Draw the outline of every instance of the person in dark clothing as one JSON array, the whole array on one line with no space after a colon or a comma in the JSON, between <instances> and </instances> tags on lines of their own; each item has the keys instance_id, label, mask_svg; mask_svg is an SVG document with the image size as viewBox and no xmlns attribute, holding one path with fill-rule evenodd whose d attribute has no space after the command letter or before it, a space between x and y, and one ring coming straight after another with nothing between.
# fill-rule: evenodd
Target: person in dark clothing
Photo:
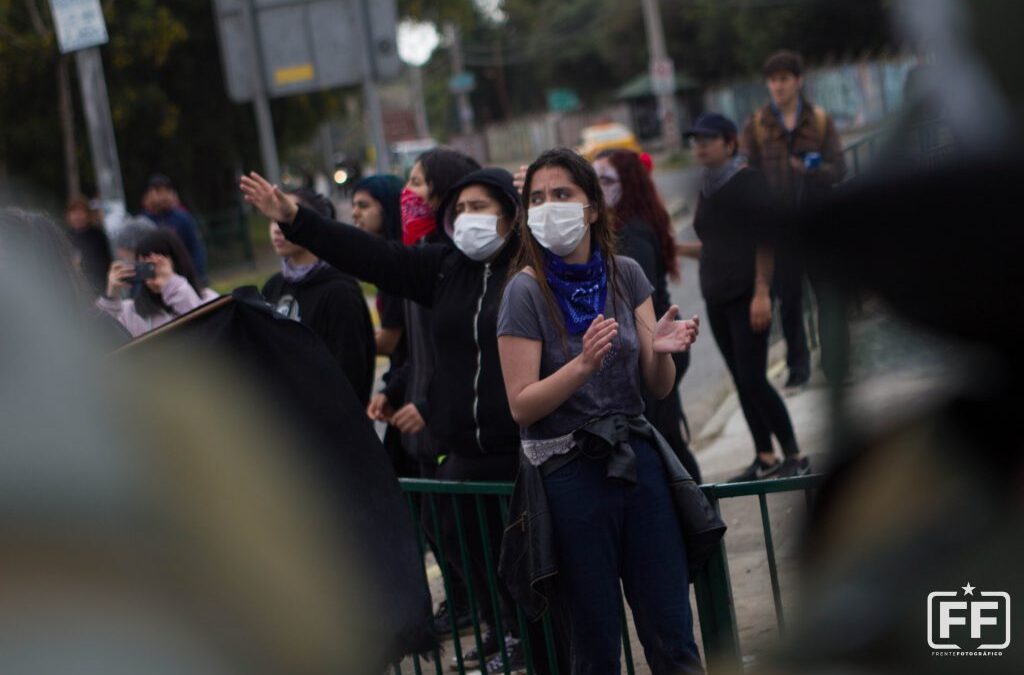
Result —
<instances>
[{"instance_id":1,"label":"person in dark clothing","mask_svg":"<svg viewBox=\"0 0 1024 675\"><path fill-rule=\"evenodd\" d=\"M807 474L810 470L809 460L801 457L792 424L784 403L767 378L768 337L772 311L770 294L773 259L771 246L773 221L771 197L763 174L747 166L737 152L737 130L732 121L720 114L702 114L686 135L705 174L693 225L701 243L694 248L700 258L700 280L712 332L734 381L743 413L753 438L756 455L753 464L732 480L742 481ZM778 440L785 458L781 463L774 455L772 436Z\"/></svg>"},{"instance_id":2,"label":"person in dark clothing","mask_svg":"<svg viewBox=\"0 0 1024 675\"><path fill-rule=\"evenodd\" d=\"M654 289L652 300L656 316L663 316L672 304L667 286L669 277L678 281L679 269L670 217L661 200L647 168L637 153L620 149L599 154L594 164L607 203L614 218L619 237L620 253L637 261ZM647 394L645 416L670 444L684 466L698 484L702 482L699 467L683 433L686 422L679 395L679 385L690 361L689 351L672 354L676 367L675 385L667 397L659 399Z\"/></svg>"},{"instance_id":3,"label":"person in dark clothing","mask_svg":"<svg viewBox=\"0 0 1024 675\"><path fill-rule=\"evenodd\" d=\"M817 201L845 175L846 168L839 137L834 124L823 108L811 104L803 95L803 63L799 54L784 50L771 55L762 69L772 99L748 119L740 139L740 152L751 166L763 172L777 205L786 211L795 211ZM779 302L780 317L787 347L788 387L801 387L810 378L810 359L803 319L804 266L796 252L787 246L777 246L773 293Z\"/></svg>"},{"instance_id":4,"label":"person in dark clothing","mask_svg":"<svg viewBox=\"0 0 1024 675\"><path fill-rule=\"evenodd\" d=\"M281 224L285 236L342 270L431 309L430 327L438 377L433 378L428 389L431 406L429 429L435 444L447 454L435 473L437 479L512 481L518 464L519 429L510 412L497 351L497 313L504 281L518 247L518 197L509 172L494 168L475 171L453 185L441 205L441 227L450 243L427 243L417 246L405 246L336 224L307 208L295 205L257 174L243 178L241 187L247 201ZM458 570L481 591L486 587L478 576L483 548L469 541L473 569ZM503 617L503 608L484 603L484 618L492 628L512 628L511 617ZM510 635L504 638L512 660L523 658L519 641ZM491 651L484 644L484 656L475 655L481 666ZM502 633L492 630L491 642L496 643ZM502 528L491 526L491 533L500 538ZM500 662L492 672L503 672ZM455 523L447 519L446 529Z\"/></svg>"},{"instance_id":5,"label":"person in dark clothing","mask_svg":"<svg viewBox=\"0 0 1024 675\"><path fill-rule=\"evenodd\" d=\"M365 231L390 241L400 242L402 237L400 198L403 185L400 179L391 175L374 175L361 180L354 186L351 200L353 224ZM404 302L402 298L378 289L375 302L380 325L375 334L376 352L389 358L389 369L383 378L386 387L405 364L407 357ZM392 461L392 465L398 477L419 477L420 472L419 462L404 449L400 429L388 423L382 441ZM372 395L366 411L371 420L387 422L393 412L385 392L380 392Z\"/></svg>"},{"instance_id":6,"label":"person in dark clothing","mask_svg":"<svg viewBox=\"0 0 1024 675\"><path fill-rule=\"evenodd\" d=\"M373 326L361 288L355 279L336 270L307 250L286 240L278 224L270 221L271 242L276 253L282 257L282 271L272 276L263 287L262 296L275 307L279 315L302 322L321 338L340 365L362 404L368 404L373 383L376 353L373 338ZM325 218L334 218L334 207L327 198L304 188L288 194L289 199L315 211Z\"/></svg>"},{"instance_id":7,"label":"person in dark clothing","mask_svg":"<svg viewBox=\"0 0 1024 675\"><path fill-rule=\"evenodd\" d=\"M195 218L187 211L181 207L180 201L170 179L163 174L155 174L148 180L146 193L142 196L144 215L159 226L168 228L174 231L185 246L202 283L207 283L207 267L206 250L201 238L200 228Z\"/></svg>"},{"instance_id":8,"label":"person in dark clothing","mask_svg":"<svg viewBox=\"0 0 1024 675\"><path fill-rule=\"evenodd\" d=\"M106 287L108 269L112 261L109 240L101 224L94 223L88 201L80 197L69 201L65 214L65 219L69 228L69 237L76 252L80 270L92 289L95 296L102 294Z\"/></svg>"}]
</instances>

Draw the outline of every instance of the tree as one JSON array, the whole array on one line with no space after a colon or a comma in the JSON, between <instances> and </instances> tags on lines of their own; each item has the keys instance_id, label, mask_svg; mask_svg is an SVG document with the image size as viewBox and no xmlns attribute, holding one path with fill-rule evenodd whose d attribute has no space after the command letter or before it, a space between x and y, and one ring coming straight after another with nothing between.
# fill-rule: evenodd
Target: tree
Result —
<instances>
[{"instance_id":1,"label":"tree","mask_svg":"<svg viewBox=\"0 0 1024 675\"><path fill-rule=\"evenodd\" d=\"M173 4L149 0L136 0L132 3L103 1L110 42L101 49L129 210L135 210L149 174L158 171L172 176L189 207L202 212L224 207L237 201L236 171L259 167L252 107L235 104L227 99L212 7L209 0L179 0ZM66 194L57 83L59 53L46 0L0 0L0 126L5 130L0 140L0 160L9 174L31 184L53 205ZM286 156L288 148L309 138L320 121L341 110L341 91L276 100L272 103L277 139ZM84 125L79 109L74 120L74 136L78 139L76 157L86 192L95 190ZM33 23L33 12L42 18L43 30ZM78 101L78 84L72 84L73 99Z\"/></svg>"}]
</instances>

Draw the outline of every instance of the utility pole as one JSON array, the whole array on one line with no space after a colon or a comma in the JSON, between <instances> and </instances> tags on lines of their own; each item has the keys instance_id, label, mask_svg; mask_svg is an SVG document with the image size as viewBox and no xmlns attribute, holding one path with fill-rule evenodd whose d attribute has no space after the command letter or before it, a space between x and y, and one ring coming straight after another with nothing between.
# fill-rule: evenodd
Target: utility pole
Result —
<instances>
[{"instance_id":1,"label":"utility pole","mask_svg":"<svg viewBox=\"0 0 1024 675\"><path fill-rule=\"evenodd\" d=\"M458 27L452 22L448 22L445 27L446 36L450 50L451 64L454 76L464 72L464 64ZM463 91L456 95L461 131L463 135L469 135L473 133L474 114L470 101L468 92Z\"/></svg>"},{"instance_id":2,"label":"utility pole","mask_svg":"<svg viewBox=\"0 0 1024 675\"><path fill-rule=\"evenodd\" d=\"M249 41L252 46L250 72L253 102L257 125L258 138L265 177L272 184L278 184L280 180L280 167L273 127L273 123L267 91L261 41L255 13L254 0L244 0L246 30L249 34Z\"/></svg>"},{"instance_id":3,"label":"utility pole","mask_svg":"<svg viewBox=\"0 0 1024 675\"><path fill-rule=\"evenodd\" d=\"M105 227L109 233L118 230L126 212L125 196L101 57L98 47L91 47L74 52L82 97L98 191L103 204Z\"/></svg>"},{"instance_id":4,"label":"utility pole","mask_svg":"<svg viewBox=\"0 0 1024 675\"><path fill-rule=\"evenodd\" d=\"M368 0L359 0L358 14L359 32L363 40L363 56L364 60L363 89L365 110L367 114L375 151L375 165L378 173L387 173L390 169L390 158L383 127L382 111L377 84L378 73L376 59L374 53L374 43L370 18Z\"/></svg>"},{"instance_id":5,"label":"utility pole","mask_svg":"<svg viewBox=\"0 0 1024 675\"><path fill-rule=\"evenodd\" d=\"M428 118L427 118L423 85L422 66L417 65L408 66L412 83L413 98L415 113L416 128L418 137L423 138L427 138L430 136Z\"/></svg>"},{"instance_id":6,"label":"utility pole","mask_svg":"<svg viewBox=\"0 0 1024 675\"><path fill-rule=\"evenodd\" d=\"M667 53L658 0L641 0L649 52L651 83L658 102L658 112L661 123L663 142L666 150L672 152L679 151L682 147L678 124L675 97L675 88L674 67Z\"/></svg>"}]
</instances>

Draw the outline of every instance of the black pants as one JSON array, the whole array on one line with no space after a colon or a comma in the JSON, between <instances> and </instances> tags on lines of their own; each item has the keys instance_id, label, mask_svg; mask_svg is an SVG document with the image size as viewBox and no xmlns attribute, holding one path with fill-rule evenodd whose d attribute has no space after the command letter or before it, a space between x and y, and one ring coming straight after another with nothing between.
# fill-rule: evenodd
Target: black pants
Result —
<instances>
[{"instance_id":1,"label":"black pants","mask_svg":"<svg viewBox=\"0 0 1024 675\"><path fill-rule=\"evenodd\" d=\"M498 608L493 604L488 583L487 561L475 499L471 496L437 496L445 556L458 579L471 586L474 602L482 620L494 628L499 611L505 632L518 633L512 601L503 583L498 583ZM434 477L438 480L456 480L513 482L518 468L518 454L509 453L471 457L452 454L438 467ZM498 503L494 498L483 498L492 569L496 569L504 528ZM459 535L461 529L468 567L464 560ZM460 516L456 520L456 507Z\"/></svg>"},{"instance_id":2,"label":"black pants","mask_svg":"<svg viewBox=\"0 0 1024 675\"><path fill-rule=\"evenodd\" d=\"M750 321L750 296L732 302L707 306L709 321L712 333L735 383L741 407L754 441L755 451L759 453L773 453L771 437L775 436L786 456L794 455L799 452L792 424L784 403L767 378L768 330L758 333L753 332Z\"/></svg>"},{"instance_id":3,"label":"black pants","mask_svg":"<svg viewBox=\"0 0 1024 675\"><path fill-rule=\"evenodd\" d=\"M810 355L803 318L804 272L800 259L794 254L786 252L776 254L773 293L778 302L782 329L787 348L787 364L791 375L806 377L810 375Z\"/></svg>"}]
</instances>

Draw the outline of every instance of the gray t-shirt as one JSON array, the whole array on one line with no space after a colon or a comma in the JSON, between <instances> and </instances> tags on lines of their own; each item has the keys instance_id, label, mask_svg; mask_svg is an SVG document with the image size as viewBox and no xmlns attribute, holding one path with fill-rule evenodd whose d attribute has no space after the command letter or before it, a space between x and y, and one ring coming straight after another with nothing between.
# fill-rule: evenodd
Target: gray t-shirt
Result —
<instances>
[{"instance_id":1,"label":"gray t-shirt","mask_svg":"<svg viewBox=\"0 0 1024 675\"><path fill-rule=\"evenodd\" d=\"M600 369L566 401L548 416L523 429L521 435L524 440L552 439L569 434L592 420L612 414L640 415L645 410L640 371L639 348L634 312L652 293L653 289L639 265L631 258L615 256L618 272L619 296L614 303L610 284L604 315L618 319L619 328L610 353L606 356ZM549 307L535 278L521 271L508 282L500 307L497 322L498 336L516 336L543 342L539 379L546 378L581 353L583 333L566 336L567 352L563 347L559 326L553 325Z\"/></svg>"}]
</instances>

